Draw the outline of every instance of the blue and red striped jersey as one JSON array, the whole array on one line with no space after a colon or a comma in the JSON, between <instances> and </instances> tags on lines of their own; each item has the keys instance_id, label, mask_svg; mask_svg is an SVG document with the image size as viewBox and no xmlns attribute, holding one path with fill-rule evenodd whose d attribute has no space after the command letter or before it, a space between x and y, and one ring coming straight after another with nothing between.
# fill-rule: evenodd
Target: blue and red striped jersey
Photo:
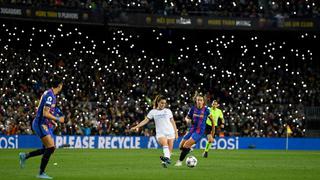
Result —
<instances>
[{"instance_id":1,"label":"blue and red striped jersey","mask_svg":"<svg viewBox=\"0 0 320 180\"><path fill-rule=\"evenodd\" d=\"M203 134L205 131L206 125L206 121L209 115L210 115L210 111L209 107L205 106L203 108L199 109L195 106L192 106L189 111L187 116L191 119L192 119L192 124L189 130L189 132L194 133Z\"/></svg>"}]
</instances>

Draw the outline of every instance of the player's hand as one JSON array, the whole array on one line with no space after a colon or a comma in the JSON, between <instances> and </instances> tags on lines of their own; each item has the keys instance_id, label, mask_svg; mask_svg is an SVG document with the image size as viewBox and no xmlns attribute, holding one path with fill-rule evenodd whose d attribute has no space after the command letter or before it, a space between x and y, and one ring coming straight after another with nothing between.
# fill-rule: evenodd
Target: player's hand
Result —
<instances>
[{"instance_id":1,"label":"player's hand","mask_svg":"<svg viewBox=\"0 0 320 180\"><path fill-rule=\"evenodd\" d=\"M185 120L187 124L190 124L191 123L191 119L190 119L186 117Z\"/></svg>"},{"instance_id":2,"label":"player's hand","mask_svg":"<svg viewBox=\"0 0 320 180\"><path fill-rule=\"evenodd\" d=\"M54 128L55 130L58 126L58 124L54 121L52 121L53 126L54 124Z\"/></svg>"},{"instance_id":3,"label":"player's hand","mask_svg":"<svg viewBox=\"0 0 320 180\"><path fill-rule=\"evenodd\" d=\"M139 128L135 126L131 128L130 131L133 131L138 132Z\"/></svg>"},{"instance_id":4,"label":"player's hand","mask_svg":"<svg viewBox=\"0 0 320 180\"><path fill-rule=\"evenodd\" d=\"M224 124L221 124L220 128L221 126L222 130L224 128Z\"/></svg>"},{"instance_id":5,"label":"player's hand","mask_svg":"<svg viewBox=\"0 0 320 180\"><path fill-rule=\"evenodd\" d=\"M59 117L59 121L60 123L64 123L65 121L65 117L63 116L61 117Z\"/></svg>"}]
</instances>

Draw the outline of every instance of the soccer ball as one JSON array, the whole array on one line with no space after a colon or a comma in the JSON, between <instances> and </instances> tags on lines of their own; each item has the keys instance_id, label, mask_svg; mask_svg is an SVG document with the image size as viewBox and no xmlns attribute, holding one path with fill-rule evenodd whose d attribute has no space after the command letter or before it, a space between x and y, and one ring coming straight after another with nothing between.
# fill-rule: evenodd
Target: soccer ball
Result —
<instances>
[{"instance_id":1,"label":"soccer ball","mask_svg":"<svg viewBox=\"0 0 320 180\"><path fill-rule=\"evenodd\" d=\"M194 156L190 156L186 158L186 165L191 168L195 167L197 164L197 160Z\"/></svg>"}]
</instances>

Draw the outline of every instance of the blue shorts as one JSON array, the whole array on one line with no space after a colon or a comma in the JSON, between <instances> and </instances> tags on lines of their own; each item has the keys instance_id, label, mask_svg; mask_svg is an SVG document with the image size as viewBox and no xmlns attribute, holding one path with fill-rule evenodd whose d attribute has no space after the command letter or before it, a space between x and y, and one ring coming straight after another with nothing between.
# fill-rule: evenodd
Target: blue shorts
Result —
<instances>
[{"instance_id":1,"label":"blue shorts","mask_svg":"<svg viewBox=\"0 0 320 180\"><path fill-rule=\"evenodd\" d=\"M48 135L52 135L50 136L53 137L53 129L48 127L48 125L44 124L38 124L38 122L34 120L32 124L32 127L38 137L39 136L41 138L42 138Z\"/></svg>"},{"instance_id":2,"label":"blue shorts","mask_svg":"<svg viewBox=\"0 0 320 180\"><path fill-rule=\"evenodd\" d=\"M191 138L190 137L196 142L197 142L202 138L204 134L200 134L193 132L194 133L188 132L183 138L183 140L187 140Z\"/></svg>"}]
</instances>

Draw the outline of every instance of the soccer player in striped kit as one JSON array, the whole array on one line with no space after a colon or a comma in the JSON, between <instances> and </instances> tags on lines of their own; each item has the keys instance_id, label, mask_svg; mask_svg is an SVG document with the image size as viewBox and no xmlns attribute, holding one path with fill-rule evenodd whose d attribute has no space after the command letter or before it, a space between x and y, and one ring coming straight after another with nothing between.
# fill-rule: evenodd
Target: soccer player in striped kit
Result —
<instances>
[{"instance_id":1,"label":"soccer player in striped kit","mask_svg":"<svg viewBox=\"0 0 320 180\"><path fill-rule=\"evenodd\" d=\"M181 153L179 159L176 163L175 166L182 166L182 162L187 155L190 151L191 147L199 141L205 134L206 126L206 121L208 117L212 122L212 132L211 130L212 135L213 135L215 131L215 127L213 118L211 114L210 113L210 109L206 106L205 105L205 96L199 93L196 93L195 98L195 100L196 106L192 106L189 111L185 119L187 123L192 124L190 128L188 133L184 136L180 144Z\"/></svg>"},{"instance_id":2,"label":"soccer player in striped kit","mask_svg":"<svg viewBox=\"0 0 320 180\"><path fill-rule=\"evenodd\" d=\"M25 161L29 158L37 156L42 155L39 174L37 177L41 179L53 179L44 172L51 156L55 150L55 146L53 138L53 127L56 122L64 123L64 116L60 117L54 115L56 110L55 111L56 105L56 95L61 92L63 85L62 78L58 76L54 76L51 82L52 88L44 92L40 100L35 119L33 120L32 127L36 134L41 140L44 148L27 153L20 153L19 155L21 168L25 167Z\"/></svg>"}]
</instances>

